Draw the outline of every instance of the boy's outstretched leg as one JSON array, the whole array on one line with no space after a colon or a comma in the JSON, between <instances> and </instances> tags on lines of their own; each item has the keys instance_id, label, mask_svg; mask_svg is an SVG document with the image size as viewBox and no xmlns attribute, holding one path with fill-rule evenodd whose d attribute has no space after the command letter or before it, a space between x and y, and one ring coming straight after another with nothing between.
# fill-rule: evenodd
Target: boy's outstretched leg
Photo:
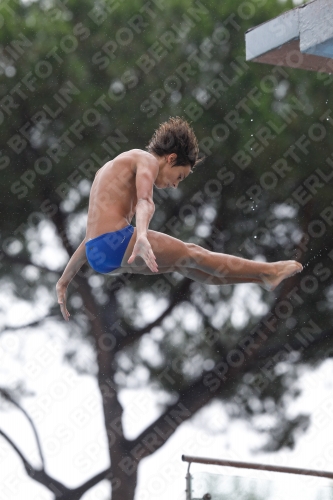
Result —
<instances>
[{"instance_id":1,"label":"boy's outstretched leg","mask_svg":"<svg viewBox=\"0 0 333 500\"><path fill-rule=\"evenodd\" d=\"M302 271L303 267L300 263L292 260L284 261L279 261L271 263L250 260L226 254L208 251L196 245L191 245L190 252L194 262L189 265L194 268L232 282L252 282L261 284L266 290L273 290L285 279L297 273Z\"/></svg>"},{"instance_id":2,"label":"boy's outstretched leg","mask_svg":"<svg viewBox=\"0 0 333 500\"><path fill-rule=\"evenodd\" d=\"M199 270L217 279L221 279L221 284L232 283L247 283L249 282L258 283L268 290L272 290L278 286L281 281L303 270L302 264L295 261L282 261L271 263L254 261L226 254L216 252L212 252L192 243L185 243L173 237L155 231L149 230L147 234L148 239L156 258L156 262L160 272L172 272L175 268ZM151 274L141 259L141 262L135 262L130 265L127 262L132 252L136 238L136 231L135 231L125 253L122 263L122 272L130 272L146 274Z\"/></svg>"},{"instance_id":3,"label":"boy's outstretched leg","mask_svg":"<svg viewBox=\"0 0 333 500\"><path fill-rule=\"evenodd\" d=\"M218 285L218 286L234 284L251 283L256 283L262 286L264 285L261 279L249 278L242 278L218 277L207 273L198 269L190 268L178 268L174 270L192 280L203 284L210 285Z\"/></svg>"}]
</instances>

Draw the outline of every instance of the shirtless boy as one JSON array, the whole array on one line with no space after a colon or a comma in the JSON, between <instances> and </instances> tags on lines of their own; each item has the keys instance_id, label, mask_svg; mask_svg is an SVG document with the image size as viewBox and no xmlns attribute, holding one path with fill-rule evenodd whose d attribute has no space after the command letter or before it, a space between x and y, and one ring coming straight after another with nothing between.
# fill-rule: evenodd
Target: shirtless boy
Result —
<instances>
[{"instance_id":1,"label":"shirtless boy","mask_svg":"<svg viewBox=\"0 0 333 500\"><path fill-rule=\"evenodd\" d=\"M257 283L272 291L284 279L302 270L302 265L295 261L282 261L270 263L252 261L220 253L212 252L192 243L186 243L165 234L147 229L154 213L153 186L159 189L176 188L191 172L198 160L199 149L193 130L185 120L175 117L160 125L150 141L146 151L135 149L122 153L107 163L97 172L91 188L86 232L86 236L69 261L56 287L58 300L64 318L67 322L70 316L66 306L66 291L70 282L82 266L87 261L95 271L104 274L138 273L145 274L166 273L176 271L198 282L219 285L245 283ZM130 224L136 213L136 228Z\"/></svg>"}]
</instances>

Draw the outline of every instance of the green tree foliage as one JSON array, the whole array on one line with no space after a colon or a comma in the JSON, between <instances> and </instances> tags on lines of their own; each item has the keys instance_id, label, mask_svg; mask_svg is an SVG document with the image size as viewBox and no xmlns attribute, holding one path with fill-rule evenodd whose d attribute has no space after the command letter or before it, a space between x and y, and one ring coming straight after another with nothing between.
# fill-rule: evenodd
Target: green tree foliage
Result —
<instances>
[{"instance_id":1,"label":"green tree foliage","mask_svg":"<svg viewBox=\"0 0 333 500\"><path fill-rule=\"evenodd\" d=\"M216 287L172 275L149 277L140 276L94 277L90 268L84 266L69 289L70 324L62 326L72 332L76 324L83 342L94 344L112 466L94 481L107 477L113 486L112 500L133 498L139 461L163 445L174 429L215 398L220 399L231 417L247 418L255 425L261 415L269 415L273 424L260 430L269 434L266 448L272 450L294 445L297 434L309 424L306 414L291 418L286 409L289 400L297 394L294 383L299 365L315 366L330 356L332 307L331 264L332 260L331 149L331 76L245 62L244 31L293 7L291 0L284 3L255 0L238 4L231 0L204 3L187 0L163 2L69 0L65 2L41 1L31 2L8 2L1 7L0 30L1 55L0 110L1 150L1 287L12 285L15 295L33 303L40 288L55 298L54 287L62 269L48 268L40 255L40 229L52 227L59 240L59 257L64 250L69 258L84 236L89 190L96 169L125 149L144 148L157 125L171 115L180 115L191 121L206 159L176 192L155 192L156 211L151 227L187 241L194 241L211 250L270 261L296 258L306 265L304 273L285 281L275 293L266 293L254 285L238 300L240 287ZM133 441L124 437L121 422L123 410L118 398L119 391L136 380L137 386L155 384L169 395L169 402L160 417ZM165 307L152 321L145 315L142 306L144 296ZM67 357L80 371L89 369L81 365L76 352L68 352ZM55 299L47 315L61 319ZM31 474L34 479L46 484L45 474ZM66 490L68 498L80 498L81 491L74 494ZM156 355L146 357L147 344Z\"/></svg>"}]
</instances>

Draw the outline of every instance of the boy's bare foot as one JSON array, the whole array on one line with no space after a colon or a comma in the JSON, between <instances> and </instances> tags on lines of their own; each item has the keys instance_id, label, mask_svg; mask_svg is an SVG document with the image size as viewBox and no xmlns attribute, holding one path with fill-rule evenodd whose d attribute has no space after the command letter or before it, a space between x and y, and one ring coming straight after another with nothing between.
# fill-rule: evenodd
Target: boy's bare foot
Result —
<instances>
[{"instance_id":1,"label":"boy's bare foot","mask_svg":"<svg viewBox=\"0 0 333 500\"><path fill-rule=\"evenodd\" d=\"M304 267L300 263L292 260L287 261L280 261L274 263L274 270L271 275L266 274L262 274L261 276L263 283L262 285L266 290L271 291L275 289L283 280L302 271Z\"/></svg>"}]
</instances>

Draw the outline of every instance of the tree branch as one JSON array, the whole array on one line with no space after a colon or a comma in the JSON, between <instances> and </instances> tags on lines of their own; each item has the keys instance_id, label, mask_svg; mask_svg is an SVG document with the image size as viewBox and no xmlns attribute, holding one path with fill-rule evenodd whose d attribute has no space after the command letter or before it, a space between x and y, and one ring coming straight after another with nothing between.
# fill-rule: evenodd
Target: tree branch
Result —
<instances>
[{"instance_id":1,"label":"tree branch","mask_svg":"<svg viewBox=\"0 0 333 500\"><path fill-rule=\"evenodd\" d=\"M38 448L42 463L42 469L35 469L12 440L5 432L0 429L0 435L2 435L16 452L19 456L23 464L28 475L33 479L42 484L56 494L56 499L65 493L71 493L71 499L79 499L84 493L104 479L110 479L110 467L99 473L77 488L71 489L68 488L61 483L55 480L45 472L45 462L38 434L35 426L29 415L25 410L9 393L6 389L0 388L0 393L5 399L9 401L21 411L29 421L32 427L37 443Z\"/></svg>"},{"instance_id":2,"label":"tree branch","mask_svg":"<svg viewBox=\"0 0 333 500\"><path fill-rule=\"evenodd\" d=\"M71 491L79 498L87 491L100 482L105 479L111 480L111 471L110 467L99 473L90 479L80 486L76 488L75 488Z\"/></svg>"},{"instance_id":3,"label":"tree branch","mask_svg":"<svg viewBox=\"0 0 333 500\"><path fill-rule=\"evenodd\" d=\"M65 494L67 494L71 491L61 483L47 474L43 469L37 469L32 466L8 435L0 429L0 435L2 435L12 447L20 457L26 471L29 477L42 484L46 487L51 491L56 494L56 498L60 498Z\"/></svg>"},{"instance_id":4,"label":"tree branch","mask_svg":"<svg viewBox=\"0 0 333 500\"><path fill-rule=\"evenodd\" d=\"M36 441L42 464L42 468L44 469L45 465L44 457L43 454L40 441L37 430L33 421L27 412L10 394L6 389L0 387L0 393L4 398L10 402L23 413L28 420L32 428Z\"/></svg>"},{"instance_id":5,"label":"tree branch","mask_svg":"<svg viewBox=\"0 0 333 500\"><path fill-rule=\"evenodd\" d=\"M110 467L99 473L78 487L72 489L68 488L64 485L47 474L44 469L35 469L12 440L4 431L0 429L0 435L2 435L19 456L29 477L42 484L55 494L56 498L62 498L66 495L69 495L72 500L80 499L83 494L104 479L110 479L111 472Z\"/></svg>"},{"instance_id":6,"label":"tree branch","mask_svg":"<svg viewBox=\"0 0 333 500\"><path fill-rule=\"evenodd\" d=\"M2 435L12 447L14 449L21 459L26 470L29 469L33 469L32 465L27 460L19 449L11 439L5 432L0 429L0 435Z\"/></svg>"}]
</instances>

